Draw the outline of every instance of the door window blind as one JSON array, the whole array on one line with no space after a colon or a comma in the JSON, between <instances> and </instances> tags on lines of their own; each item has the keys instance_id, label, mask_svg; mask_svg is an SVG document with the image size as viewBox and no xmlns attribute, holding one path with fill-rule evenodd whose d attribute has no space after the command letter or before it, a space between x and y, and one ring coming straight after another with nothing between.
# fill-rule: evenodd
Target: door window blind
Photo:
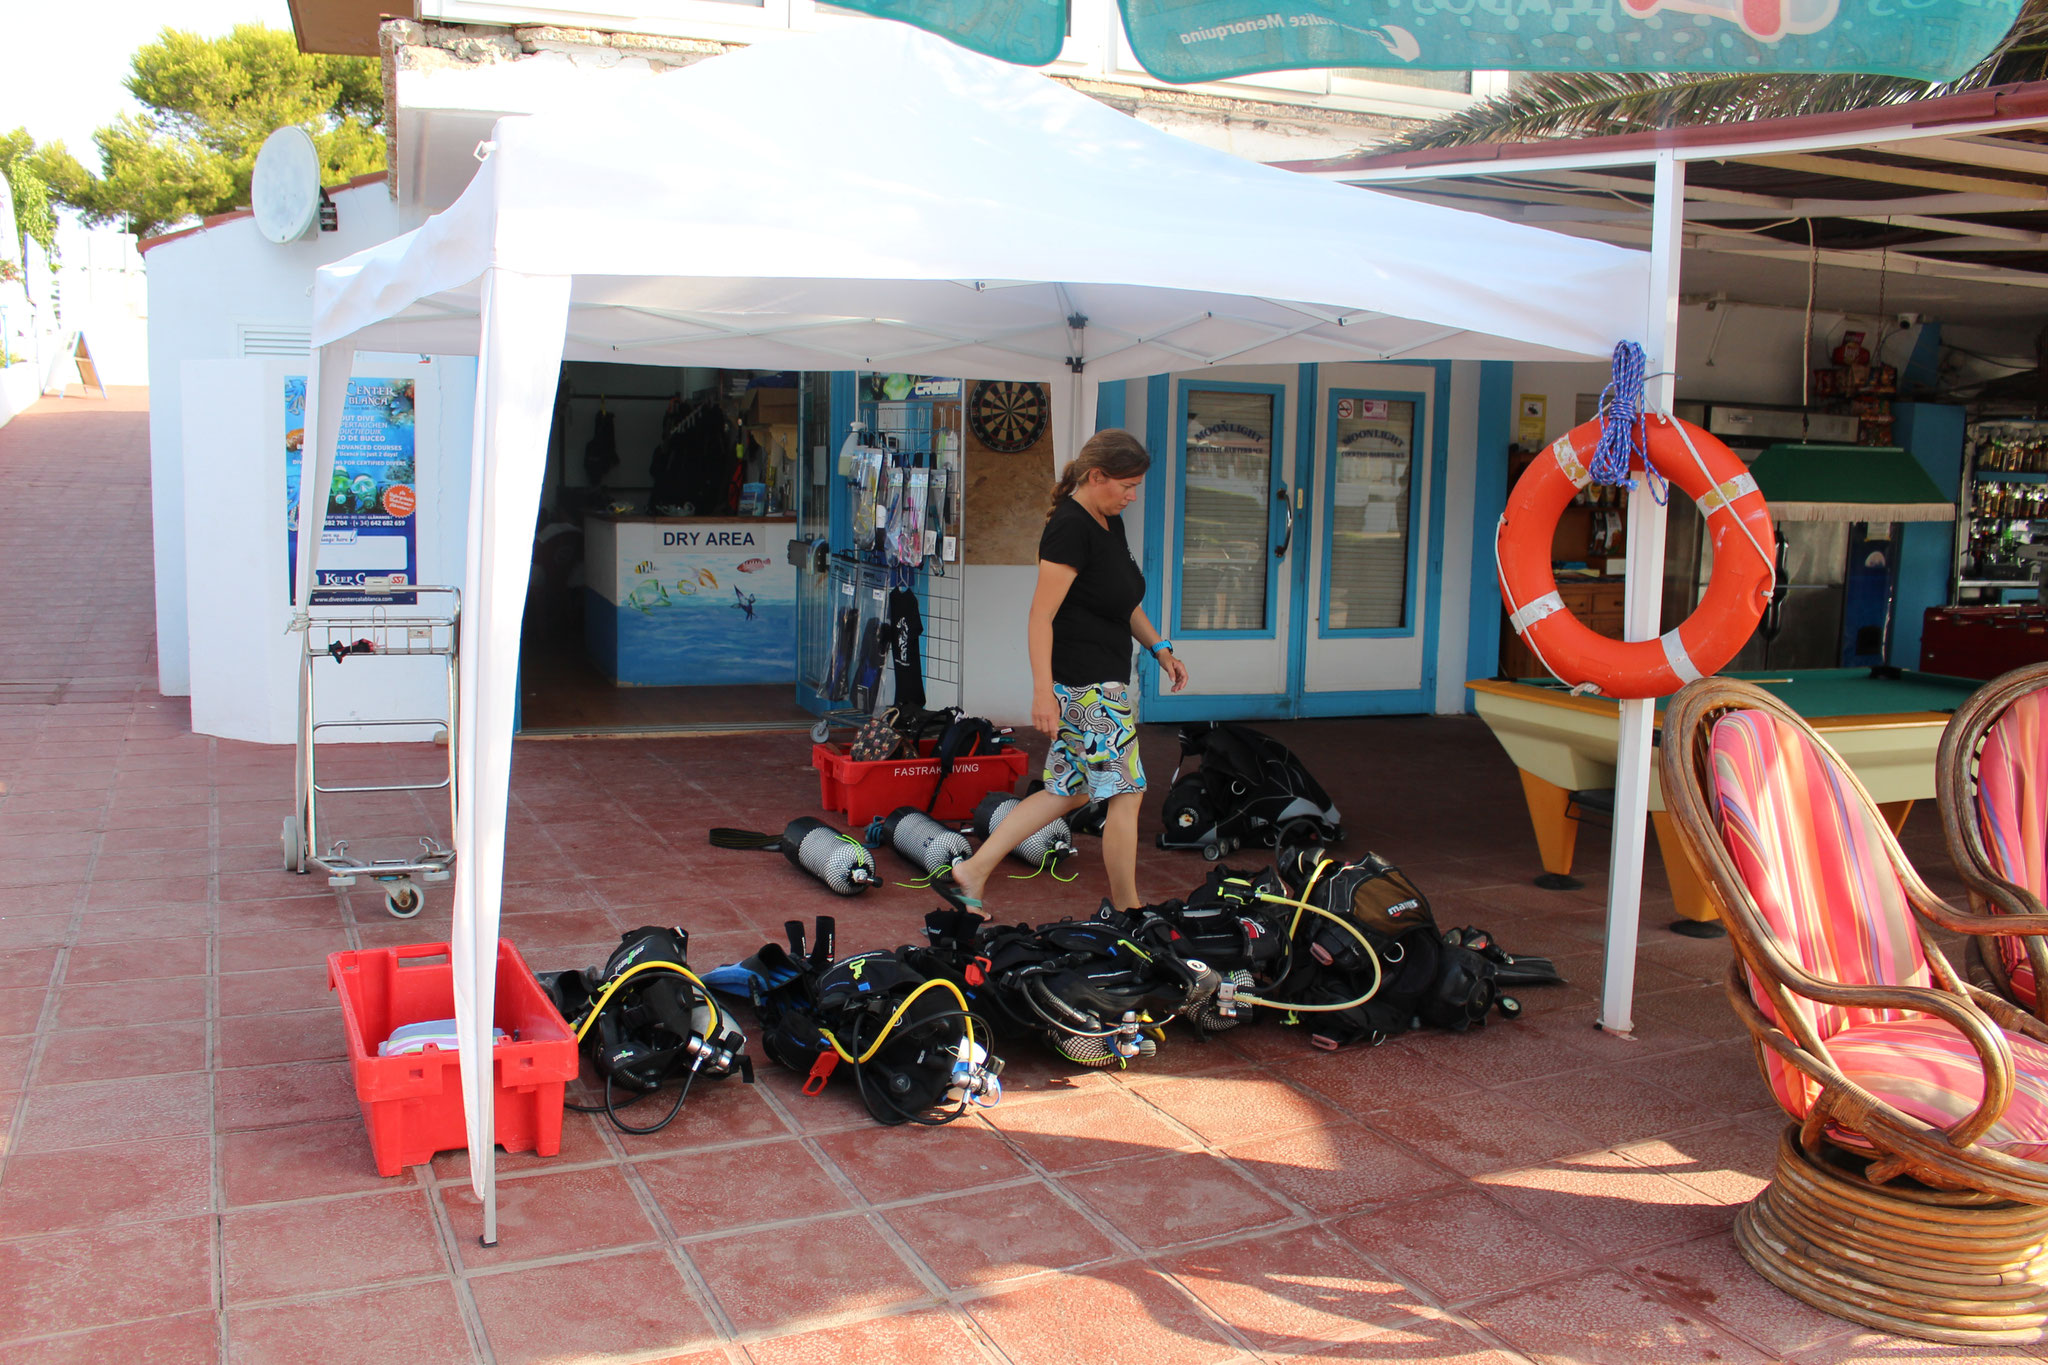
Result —
<instances>
[{"instance_id":1,"label":"door window blind","mask_svg":"<svg viewBox=\"0 0 2048 1365\"><path fill-rule=\"evenodd\" d=\"M1411 485L1417 405L1411 401L1338 398L1325 627L1332 630L1405 627L1407 621Z\"/></svg>"},{"instance_id":2,"label":"door window blind","mask_svg":"<svg viewBox=\"0 0 2048 1365\"><path fill-rule=\"evenodd\" d=\"M1267 544L1273 481L1275 400L1271 393L1191 390L1187 398L1182 557L1178 575L1181 630L1256 631L1268 628L1268 577L1272 560Z\"/></svg>"}]
</instances>

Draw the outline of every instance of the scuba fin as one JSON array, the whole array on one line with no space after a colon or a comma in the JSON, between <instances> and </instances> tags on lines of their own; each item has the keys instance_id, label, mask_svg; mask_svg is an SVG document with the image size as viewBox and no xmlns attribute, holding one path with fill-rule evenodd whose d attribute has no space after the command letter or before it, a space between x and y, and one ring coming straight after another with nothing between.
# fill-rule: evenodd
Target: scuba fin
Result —
<instances>
[{"instance_id":1,"label":"scuba fin","mask_svg":"<svg viewBox=\"0 0 2048 1365\"><path fill-rule=\"evenodd\" d=\"M1551 959L1533 955L1512 955L1504 951L1485 931L1469 927L1444 931L1446 941L1479 954L1495 964L1495 978L1503 986L1567 984Z\"/></svg>"},{"instance_id":2,"label":"scuba fin","mask_svg":"<svg viewBox=\"0 0 2048 1365\"><path fill-rule=\"evenodd\" d=\"M782 847L782 835L725 827L714 827L709 832L709 841L713 847L748 850L777 851Z\"/></svg>"},{"instance_id":3,"label":"scuba fin","mask_svg":"<svg viewBox=\"0 0 2048 1365\"><path fill-rule=\"evenodd\" d=\"M703 979L707 986L722 993L744 999L752 999L757 995L794 980L799 973L799 967L779 945L767 944L757 953L738 963L723 965L705 973Z\"/></svg>"}]
</instances>

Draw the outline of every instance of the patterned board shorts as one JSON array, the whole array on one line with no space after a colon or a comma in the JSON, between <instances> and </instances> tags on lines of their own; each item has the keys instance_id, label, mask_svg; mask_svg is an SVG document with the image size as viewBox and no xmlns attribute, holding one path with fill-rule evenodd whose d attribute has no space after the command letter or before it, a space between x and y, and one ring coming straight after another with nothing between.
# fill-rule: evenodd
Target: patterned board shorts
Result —
<instances>
[{"instance_id":1,"label":"patterned board shorts","mask_svg":"<svg viewBox=\"0 0 2048 1365\"><path fill-rule=\"evenodd\" d=\"M1133 693L1129 687L1110 684L1070 687L1055 683L1053 688L1060 707L1059 730L1049 751L1043 778L1046 789L1062 796L1085 792L1091 800L1102 800L1119 794L1144 791L1146 782L1140 760Z\"/></svg>"}]
</instances>

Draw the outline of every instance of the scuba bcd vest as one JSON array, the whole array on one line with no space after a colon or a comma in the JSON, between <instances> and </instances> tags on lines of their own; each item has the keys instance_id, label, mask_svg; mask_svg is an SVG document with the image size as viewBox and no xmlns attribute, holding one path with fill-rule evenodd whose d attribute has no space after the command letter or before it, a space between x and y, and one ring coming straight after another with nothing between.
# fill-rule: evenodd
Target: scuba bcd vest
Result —
<instances>
[{"instance_id":1,"label":"scuba bcd vest","mask_svg":"<svg viewBox=\"0 0 2048 1365\"><path fill-rule=\"evenodd\" d=\"M737 1072L752 1083L752 1064L744 1051L746 1036L686 966L688 934L679 928L647 926L627 932L602 968L537 974L538 978L578 1038L581 1051L604 1084L601 1105L568 1105L583 1112L604 1112L621 1131L639 1134L657 1132L673 1120L698 1075L719 1079ZM634 1127L619 1117L618 1111L650 1095L679 1073L685 1081L669 1114L650 1127ZM613 1098L617 1089L638 1092L622 1102Z\"/></svg>"},{"instance_id":2,"label":"scuba bcd vest","mask_svg":"<svg viewBox=\"0 0 2048 1365\"><path fill-rule=\"evenodd\" d=\"M1093 919L1039 925L993 926L968 910L940 910L926 916L928 946L911 960L958 981L978 1008L985 1002L1006 1024L1040 1036L1056 1054L1084 1066L1107 1067L1156 1053L1162 1025L1178 1015L1209 1031L1230 1026L1216 1010L1222 979L1212 967L1174 951L1171 927L1157 915L1122 913L1105 901Z\"/></svg>"},{"instance_id":3,"label":"scuba bcd vest","mask_svg":"<svg viewBox=\"0 0 2048 1365\"><path fill-rule=\"evenodd\" d=\"M1356 1041L1375 1045L1399 1033L1425 1026L1460 1031L1484 1024L1493 1010L1510 1019L1520 1015L1520 1003L1502 986L1560 980L1544 958L1509 958L1480 930L1439 930L1426 897L1401 871L1375 853L1341 866L1316 845L1288 850L1278 871L1291 899L1308 906L1292 924L1292 951L1288 975L1267 993L1273 998L1320 1009L1296 1008L1288 1020L1310 1030L1313 1044L1330 1050Z\"/></svg>"},{"instance_id":4,"label":"scuba bcd vest","mask_svg":"<svg viewBox=\"0 0 2048 1365\"><path fill-rule=\"evenodd\" d=\"M989 1107L1000 1101L1002 1060L994 1055L994 1033L987 1021L971 1012L951 982L935 981L912 965L907 951L876 951L832 961L834 925L829 917L818 918L816 946L806 955L802 922L788 921L789 952L771 944L752 961L770 967L785 965L796 969L772 987L755 986L753 995L763 1023L763 1050L783 1067L805 1074L804 1094L817 1094L841 1065L851 1071L870 1117L888 1126L910 1123L934 1126L954 1121L972 1106Z\"/></svg>"}]
</instances>

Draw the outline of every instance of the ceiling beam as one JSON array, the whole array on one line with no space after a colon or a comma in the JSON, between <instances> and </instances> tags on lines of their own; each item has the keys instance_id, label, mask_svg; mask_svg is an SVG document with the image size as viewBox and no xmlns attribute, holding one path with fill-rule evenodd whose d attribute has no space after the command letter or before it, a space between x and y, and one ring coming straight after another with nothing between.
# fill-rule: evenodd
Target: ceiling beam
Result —
<instances>
[{"instance_id":1,"label":"ceiling beam","mask_svg":"<svg viewBox=\"0 0 2048 1365\"><path fill-rule=\"evenodd\" d=\"M1645 200L1643 207L1646 212L1653 184L1648 180L1591 172L1551 170L1520 178L1534 180L1540 184L1558 184L1641 195ZM1746 191L1723 189L1695 184L1689 179L1686 189L1687 204L1706 203L1748 205L1774 213L1789 210L1795 201L1784 197Z\"/></svg>"},{"instance_id":2,"label":"ceiling beam","mask_svg":"<svg viewBox=\"0 0 2048 1365\"><path fill-rule=\"evenodd\" d=\"M1860 162L1836 156L1805 154L1785 154L1742 158L1745 164L1767 166L1785 170L1896 185L1914 185L1929 189L1961 193L1985 194L2018 200L2048 201L2048 185L2008 181Z\"/></svg>"},{"instance_id":3,"label":"ceiling beam","mask_svg":"<svg viewBox=\"0 0 2048 1365\"><path fill-rule=\"evenodd\" d=\"M1844 215L1848 220L1950 234L1965 238L1974 238L1989 242L2017 243L2037 247L2048 241L2048 235L2034 230L1999 226L1943 217L1907 214L1903 215ZM1922 242L1895 246L1890 249L1914 251L1926 249L1929 244Z\"/></svg>"},{"instance_id":4,"label":"ceiling beam","mask_svg":"<svg viewBox=\"0 0 2048 1365\"><path fill-rule=\"evenodd\" d=\"M1819 265L1910 277L1953 279L1988 285L2048 290L2048 274L2014 270L1995 265L1915 257L1895 249L1889 253L1823 248L1817 252ZM1683 244L1686 249L1716 254L1779 260L1802 265L1808 260L1808 248L1801 244L1781 242L1754 234L1704 226L1684 233ZM1649 230L1625 224L1584 224L1579 235L1631 246L1647 243Z\"/></svg>"},{"instance_id":5,"label":"ceiling beam","mask_svg":"<svg viewBox=\"0 0 2048 1365\"><path fill-rule=\"evenodd\" d=\"M1919 157L1987 168L2048 175L2048 148L1995 137L1979 138L1934 137L1904 142L1887 149Z\"/></svg>"}]
</instances>

